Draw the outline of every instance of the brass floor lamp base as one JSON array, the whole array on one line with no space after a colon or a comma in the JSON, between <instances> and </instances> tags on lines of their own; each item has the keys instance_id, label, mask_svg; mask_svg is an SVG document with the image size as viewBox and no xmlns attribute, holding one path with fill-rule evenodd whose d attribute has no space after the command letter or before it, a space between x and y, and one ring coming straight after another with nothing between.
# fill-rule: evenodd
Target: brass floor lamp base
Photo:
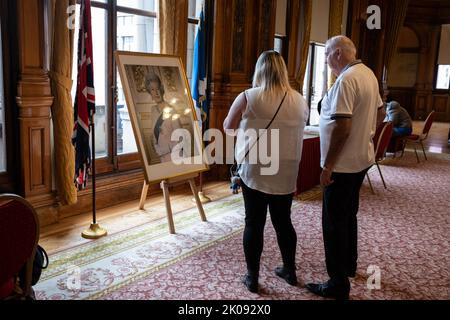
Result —
<instances>
[{"instance_id":1,"label":"brass floor lamp base","mask_svg":"<svg viewBox=\"0 0 450 320\"><path fill-rule=\"evenodd\" d=\"M81 235L83 238L88 239L98 239L102 237L107 235L107 233L106 229L101 228L98 224L91 224L90 228L83 231Z\"/></svg>"}]
</instances>

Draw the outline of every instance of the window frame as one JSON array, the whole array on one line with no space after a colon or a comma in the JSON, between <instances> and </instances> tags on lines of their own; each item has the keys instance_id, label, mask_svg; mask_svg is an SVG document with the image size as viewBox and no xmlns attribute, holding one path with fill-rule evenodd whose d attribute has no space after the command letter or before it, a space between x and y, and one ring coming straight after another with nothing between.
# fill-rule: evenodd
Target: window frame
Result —
<instances>
[{"instance_id":1,"label":"window frame","mask_svg":"<svg viewBox=\"0 0 450 320\"><path fill-rule=\"evenodd\" d=\"M213 40L213 30L211 30L211 26L210 17L212 17L214 13L214 4L209 1L205 0L203 6L204 4L204 20L206 32L206 71L207 75L206 94L208 100L211 101L211 95L210 86L212 79L211 75L212 73L212 61L211 57ZM188 30L190 24L197 26L200 21L200 17L189 16L189 12L188 14L187 20L188 26ZM186 56L186 65L185 67L187 72L188 58L189 58L187 49ZM191 79L187 73L187 79L188 77L189 82L190 87L191 85ZM195 41L196 33L194 36L194 47L195 45Z\"/></svg>"},{"instance_id":2,"label":"window frame","mask_svg":"<svg viewBox=\"0 0 450 320\"><path fill-rule=\"evenodd\" d=\"M438 62L436 61L435 73L434 78L434 82L433 89L436 93L449 94L450 94L450 79L448 85L447 83L448 88L447 89L437 88L438 76L439 70L439 66L442 66L436 63Z\"/></svg>"},{"instance_id":3,"label":"window frame","mask_svg":"<svg viewBox=\"0 0 450 320\"><path fill-rule=\"evenodd\" d=\"M211 79L210 74L210 64L211 66L210 54L212 47L212 33L210 27L209 17L211 14L211 10L213 10L213 6L210 2L205 0L203 4L203 19L205 20L205 24L207 44L206 49L206 58L207 80L206 93L209 97L209 86ZM188 26L186 27L189 33L189 26L192 25L197 27L200 22L200 16L197 17L189 15L189 11L188 10L187 22ZM189 54L188 56L189 48L186 52L186 73L187 73ZM191 80L192 74L185 74L189 81L189 85L191 85ZM197 33L194 34L194 39L193 43L195 48L195 40L197 36ZM189 1L193 0L188 0L188 6L190 5ZM189 34L186 36L189 37Z\"/></svg>"},{"instance_id":4,"label":"window frame","mask_svg":"<svg viewBox=\"0 0 450 320\"><path fill-rule=\"evenodd\" d=\"M439 55L440 47L441 45L440 40L442 29L439 32L439 44L437 50L438 50L436 55L435 58L435 66L434 75L433 88L432 88L434 93L439 94L450 94L450 81L449 79L448 87L447 89L443 89L437 88L438 75L439 71L439 66L442 64L439 64Z\"/></svg>"},{"instance_id":5,"label":"window frame","mask_svg":"<svg viewBox=\"0 0 450 320\"><path fill-rule=\"evenodd\" d=\"M7 155L6 160L6 171L0 174L0 192L18 193L18 171L20 167L19 150L19 127L17 109L15 99L17 89L17 78L19 67L18 55L11 54L11 52L18 52L17 23L12 17L16 17L13 13L17 12L17 6L16 1L0 1L0 14L3 66L3 81L5 117L5 131L6 151Z\"/></svg>"},{"instance_id":6,"label":"window frame","mask_svg":"<svg viewBox=\"0 0 450 320\"><path fill-rule=\"evenodd\" d=\"M288 61L288 55L289 39L287 35L283 35L275 34L274 39L274 50L275 48L275 41L278 39L281 43L281 52L279 52L286 62Z\"/></svg>"},{"instance_id":7,"label":"window frame","mask_svg":"<svg viewBox=\"0 0 450 320\"><path fill-rule=\"evenodd\" d=\"M117 135L118 131L117 122L117 105L116 98L118 94L117 80L117 65L115 60L114 53L117 49L117 32L118 22L117 12L128 14L137 15L157 19L157 13L139 9L117 5L117 0L111 0L106 2L91 1L91 7L103 9L106 11L106 24L105 28L106 32L106 82L105 103L107 115L107 119L106 123L107 127L106 138L107 142L106 157L96 158L96 174L109 174L127 171L135 169L141 169L141 160L138 152L126 154L118 154L118 140ZM75 4L80 5L82 0L77 0ZM74 54L76 54L76 42L74 45ZM74 69L73 72L78 72Z\"/></svg>"},{"instance_id":8,"label":"window frame","mask_svg":"<svg viewBox=\"0 0 450 320\"><path fill-rule=\"evenodd\" d=\"M325 45L317 42L310 42L309 46L308 57L308 61L307 68L305 71L305 77L304 79L308 81L306 88L305 99L308 105L309 111L309 115L307 125L310 125L311 116L312 100L312 94L311 94L314 89L313 85L314 83L314 74L316 63L315 59L316 53L316 47L320 46L321 47L325 47Z\"/></svg>"},{"instance_id":9,"label":"window frame","mask_svg":"<svg viewBox=\"0 0 450 320\"><path fill-rule=\"evenodd\" d=\"M283 35L275 33L274 38L274 50L275 48L275 40L277 39L281 41L281 51L280 53L284 59L286 63L287 64L289 60L289 43L291 39L291 29L290 27L292 23L292 14L293 16L292 7L292 0L288 0L286 4L286 10L285 14L286 18L285 25L285 35Z\"/></svg>"}]
</instances>

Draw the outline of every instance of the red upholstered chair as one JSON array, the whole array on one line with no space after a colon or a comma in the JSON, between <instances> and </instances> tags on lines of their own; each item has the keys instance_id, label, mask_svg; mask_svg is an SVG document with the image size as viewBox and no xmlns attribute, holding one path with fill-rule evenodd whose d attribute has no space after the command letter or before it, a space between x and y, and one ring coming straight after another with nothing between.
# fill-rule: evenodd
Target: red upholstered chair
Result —
<instances>
[{"instance_id":1,"label":"red upholstered chair","mask_svg":"<svg viewBox=\"0 0 450 320\"><path fill-rule=\"evenodd\" d=\"M377 130L373 139L374 143L375 151L375 161L385 189L387 189L387 187L379 165L379 162L385 158L386 151L390 141L392 134L393 130L393 126L392 122L386 122L379 126ZM375 194L369 175L367 172L367 178L373 194Z\"/></svg>"},{"instance_id":2,"label":"red upholstered chair","mask_svg":"<svg viewBox=\"0 0 450 320\"><path fill-rule=\"evenodd\" d=\"M25 264L26 268L26 276L21 283L21 287L24 297L29 297L31 293L31 283L32 267L39 237L39 223L37 215L34 209L26 200L19 196L8 194L0 194L0 292L0 300L11 294L11 285L14 285L14 278Z\"/></svg>"},{"instance_id":3,"label":"red upholstered chair","mask_svg":"<svg viewBox=\"0 0 450 320\"><path fill-rule=\"evenodd\" d=\"M377 126L375 134L373 138L374 148L376 149L378 142L380 136L382 131L387 123L385 122L383 122Z\"/></svg>"},{"instance_id":4,"label":"red upholstered chair","mask_svg":"<svg viewBox=\"0 0 450 320\"><path fill-rule=\"evenodd\" d=\"M417 151L417 145L420 145L423 151L424 156L426 161L428 159L427 158L423 143L423 141L427 139L429 132L434 121L435 115L435 111L431 111L424 123L424 126L421 134L420 135L414 134L404 137L403 141L404 141L402 156L404 155L404 150L408 143L409 143L413 144L415 153L417 160L418 163L420 163L419 157Z\"/></svg>"}]
</instances>

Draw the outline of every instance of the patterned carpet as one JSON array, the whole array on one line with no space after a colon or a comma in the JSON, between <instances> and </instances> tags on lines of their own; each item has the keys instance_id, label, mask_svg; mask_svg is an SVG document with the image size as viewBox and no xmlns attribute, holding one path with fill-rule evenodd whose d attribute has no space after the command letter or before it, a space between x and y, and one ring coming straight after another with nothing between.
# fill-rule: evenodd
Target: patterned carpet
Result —
<instances>
[{"instance_id":1,"label":"patterned carpet","mask_svg":"<svg viewBox=\"0 0 450 320\"><path fill-rule=\"evenodd\" d=\"M268 219L263 256L261 261L260 296L247 291L240 282L245 270L245 263L242 250L243 206L241 195L231 197L206 205L205 209L209 222L201 223L198 214L194 209L175 215L178 235L168 235L166 221L162 220L125 231L91 243L66 250L50 257L51 265L44 273L39 284L35 287L37 299L124 299L147 300L184 299L209 300L213 299L290 300L321 299L309 293L304 287L305 282L327 279L321 229L321 202L317 194L317 189L295 201L292 215L298 238L297 272L300 282L299 287L291 287L274 275L273 270L281 261L272 225ZM404 158L386 160L381 167L389 190L384 189L376 169L372 169L370 173L376 194L371 193L366 179L362 189L359 219L359 264L356 278L352 280L351 299L450 299L450 247L449 243L450 225L450 206L449 202L450 180L450 156L430 154L429 161L417 163L414 154L407 152ZM368 289L373 272L368 272L369 265L380 271L380 289Z\"/></svg>"}]
</instances>

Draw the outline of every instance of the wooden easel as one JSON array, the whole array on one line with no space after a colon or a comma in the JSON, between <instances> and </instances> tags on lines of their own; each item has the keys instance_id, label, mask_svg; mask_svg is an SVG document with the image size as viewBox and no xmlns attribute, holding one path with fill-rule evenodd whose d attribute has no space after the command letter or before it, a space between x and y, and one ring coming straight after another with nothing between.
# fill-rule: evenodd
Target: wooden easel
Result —
<instances>
[{"instance_id":1,"label":"wooden easel","mask_svg":"<svg viewBox=\"0 0 450 320\"><path fill-rule=\"evenodd\" d=\"M205 222L207 221L203 208L202 204L199 198L195 182L195 178L198 177L198 173L195 174L164 180L160 183L160 186L163 191L165 201L166 211L169 227L170 234L175 234L175 228L173 219L173 215L171 206L169 190L169 186L182 183L189 183L192 192L194 196L199 213L202 221ZM145 180L144 182L139 207L140 210L144 210L145 203L147 196L149 185Z\"/></svg>"}]
</instances>

